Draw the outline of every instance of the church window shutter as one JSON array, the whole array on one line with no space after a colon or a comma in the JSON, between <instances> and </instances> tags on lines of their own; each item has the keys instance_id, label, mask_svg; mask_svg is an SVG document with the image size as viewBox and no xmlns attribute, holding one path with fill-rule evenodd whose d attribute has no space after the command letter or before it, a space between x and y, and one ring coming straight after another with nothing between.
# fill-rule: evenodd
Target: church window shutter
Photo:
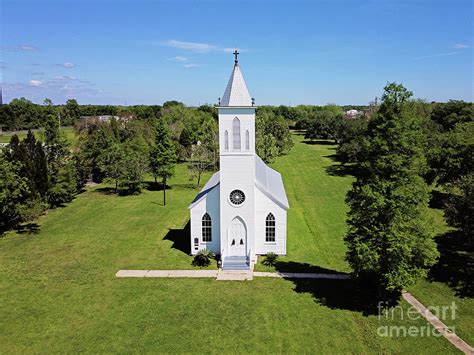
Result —
<instances>
[{"instance_id":1,"label":"church window shutter","mask_svg":"<svg viewBox=\"0 0 474 355\"><path fill-rule=\"evenodd\" d=\"M248 130L246 130L246 150L249 150L250 148L250 135Z\"/></svg>"},{"instance_id":2,"label":"church window shutter","mask_svg":"<svg viewBox=\"0 0 474 355\"><path fill-rule=\"evenodd\" d=\"M224 144L225 150L228 150L229 148L229 135L227 130L226 129L224 136L225 134L224 140Z\"/></svg>"},{"instance_id":3,"label":"church window shutter","mask_svg":"<svg viewBox=\"0 0 474 355\"><path fill-rule=\"evenodd\" d=\"M266 218L266 228L265 241L268 242L275 242L276 230L275 218L273 214L269 213Z\"/></svg>"},{"instance_id":4,"label":"church window shutter","mask_svg":"<svg viewBox=\"0 0 474 355\"><path fill-rule=\"evenodd\" d=\"M240 150L241 148L241 138L240 125L240 121L236 116L233 121L233 149L236 150Z\"/></svg>"},{"instance_id":5,"label":"church window shutter","mask_svg":"<svg viewBox=\"0 0 474 355\"><path fill-rule=\"evenodd\" d=\"M212 223L210 215L207 213L206 212L202 218L202 238L203 242L211 242L212 240Z\"/></svg>"}]
</instances>

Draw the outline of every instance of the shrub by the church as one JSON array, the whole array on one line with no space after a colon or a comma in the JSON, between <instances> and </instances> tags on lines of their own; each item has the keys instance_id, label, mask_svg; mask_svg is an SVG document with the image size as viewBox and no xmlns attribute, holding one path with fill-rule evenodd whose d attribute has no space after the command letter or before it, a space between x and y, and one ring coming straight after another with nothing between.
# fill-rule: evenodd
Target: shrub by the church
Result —
<instances>
[{"instance_id":1,"label":"shrub by the church","mask_svg":"<svg viewBox=\"0 0 474 355\"><path fill-rule=\"evenodd\" d=\"M278 255L272 252L268 252L265 256L265 258L263 262L262 263L266 266L275 266L278 258Z\"/></svg>"},{"instance_id":2,"label":"shrub by the church","mask_svg":"<svg viewBox=\"0 0 474 355\"><path fill-rule=\"evenodd\" d=\"M201 249L195 256L193 260L192 265L198 267L204 267L209 266L211 262L215 257L215 256L213 252L207 249Z\"/></svg>"}]
</instances>

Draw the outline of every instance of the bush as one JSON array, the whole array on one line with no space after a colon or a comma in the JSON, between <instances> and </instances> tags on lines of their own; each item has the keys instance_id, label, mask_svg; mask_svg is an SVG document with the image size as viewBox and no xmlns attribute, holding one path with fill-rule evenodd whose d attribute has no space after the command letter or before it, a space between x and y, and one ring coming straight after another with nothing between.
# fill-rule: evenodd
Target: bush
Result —
<instances>
[{"instance_id":1,"label":"bush","mask_svg":"<svg viewBox=\"0 0 474 355\"><path fill-rule=\"evenodd\" d=\"M264 261L261 263L266 266L275 266L278 258L278 255L272 252L268 252L265 257Z\"/></svg>"},{"instance_id":2,"label":"bush","mask_svg":"<svg viewBox=\"0 0 474 355\"><path fill-rule=\"evenodd\" d=\"M196 254L192 263L193 266L200 267L205 267L210 265L211 261L211 260L215 258L215 256L213 252L207 249L202 249Z\"/></svg>"},{"instance_id":3,"label":"bush","mask_svg":"<svg viewBox=\"0 0 474 355\"><path fill-rule=\"evenodd\" d=\"M48 208L48 204L43 201L39 198L37 198L39 197L27 200L24 204L20 206L20 211L22 221L28 222L36 219L41 215L42 215L47 208Z\"/></svg>"}]
</instances>

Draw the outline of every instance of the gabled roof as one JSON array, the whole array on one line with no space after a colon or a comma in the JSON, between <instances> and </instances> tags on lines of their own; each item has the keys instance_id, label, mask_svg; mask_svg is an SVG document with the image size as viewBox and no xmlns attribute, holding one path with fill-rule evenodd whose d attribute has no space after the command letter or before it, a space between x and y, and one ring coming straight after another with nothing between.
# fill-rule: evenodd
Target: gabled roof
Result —
<instances>
[{"instance_id":1,"label":"gabled roof","mask_svg":"<svg viewBox=\"0 0 474 355\"><path fill-rule=\"evenodd\" d=\"M219 172L215 172L212 176L193 200L189 206L189 210L190 209L195 205L209 192L220 183L220 176Z\"/></svg>"},{"instance_id":2,"label":"gabled roof","mask_svg":"<svg viewBox=\"0 0 474 355\"><path fill-rule=\"evenodd\" d=\"M252 100L249 92L238 63L235 63L234 67L230 78L223 96L220 103L220 106L235 106L239 107L244 106L252 106Z\"/></svg>"},{"instance_id":3,"label":"gabled roof","mask_svg":"<svg viewBox=\"0 0 474 355\"><path fill-rule=\"evenodd\" d=\"M255 158L255 167L256 171L255 182L256 187L272 200L283 208L288 210L289 205L284 186L281 175L280 173L272 169L265 164L261 158L256 155ZM189 206L189 209L193 208L204 196L220 183L220 176L218 171L210 179L203 188L197 195Z\"/></svg>"},{"instance_id":4,"label":"gabled roof","mask_svg":"<svg viewBox=\"0 0 474 355\"><path fill-rule=\"evenodd\" d=\"M256 179L255 183L258 188L265 194L284 209L288 209L289 205L284 186L282 179L281 174L267 166L260 157L256 155L255 157L256 171Z\"/></svg>"}]
</instances>

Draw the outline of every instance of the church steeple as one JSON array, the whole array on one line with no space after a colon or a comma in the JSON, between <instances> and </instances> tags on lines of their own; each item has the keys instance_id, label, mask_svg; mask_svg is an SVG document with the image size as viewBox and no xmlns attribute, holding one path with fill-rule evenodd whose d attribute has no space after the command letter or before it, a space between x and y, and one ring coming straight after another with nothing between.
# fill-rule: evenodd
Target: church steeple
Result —
<instances>
[{"instance_id":1,"label":"church steeple","mask_svg":"<svg viewBox=\"0 0 474 355\"><path fill-rule=\"evenodd\" d=\"M233 53L235 57L234 62L234 67L230 78L223 96L220 102L220 107L249 107L253 106L253 100L249 92L238 63L238 53L236 49Z\"/></svg>"}]
</instances>

